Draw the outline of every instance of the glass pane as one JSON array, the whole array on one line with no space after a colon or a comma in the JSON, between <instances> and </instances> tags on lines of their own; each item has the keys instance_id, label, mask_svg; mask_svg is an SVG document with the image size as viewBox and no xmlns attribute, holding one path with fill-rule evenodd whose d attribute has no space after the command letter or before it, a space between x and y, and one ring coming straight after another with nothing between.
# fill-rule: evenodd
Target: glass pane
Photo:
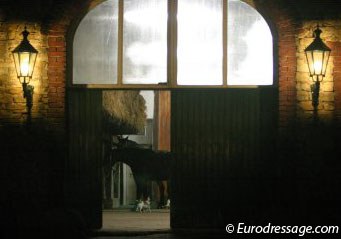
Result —
<instances>
[{"instance_id":1,"label":"glass pane","mask_svg":"<svg viewBox=\"0 0 341 239\"><path fill-rule=\"evenodd\" d=\"M313 59L313 57L311 56L313 56L311 51L307 51L309 52L306 52L306 56L308 64L308 68L309 70L310 76L314 75Z\"/></svg>"},{"instance_id":2,"label":"glass pane","mask_svg":"<svg viewBox=\"0 0 341 239\"><path fill-rule=\"evenodd\" d=\"M263 18L254 8L239 0L229 0L228 9L228 78L227 80L229 85L271 85L273 82L273 56L272 37L271 32L267 24Z\"/></svg>"},{"instance_id":3,"label":"glass pane","mask_svg":"<svg viewBox=\"0 0 341 239\"><path fill-rule=\"evenodd\" d=\"M32 77L35 66L37 55L37 53L31 53L30 59L29 62L29 76L30 76Z\"/></svg>"},{"instance_id":4,"label":"glass pane","mask_svg":"<svg viewBox=\"0 0 341 239\"><path fill-rule=\"evenodd\" d=\"M154 84L167 82L167 0L146 0L142 1L130 0L124 0L124 24L123 28L124 33L123 38L123 83L130 84Z\"/></svg>"},{"instance_id":5,"label":"glass pane","mask_svg":"<svg viewBox=\"0 0 341 239\"><path fill-rule=\"evenodd\" d=\"M14 55L13 53L13 56L15 64L16 72L18 77L20 76L21 72L20 66L19 53L15 53Z\"/></svg>"},{"instance_id":6,"label":"glass pane","mask_svg":"<svg viewBox=\"0 0 341 239\"><path fill-rule=\"evenodd\" d=\"M326 51L328 52L324 52L323 61L322 65L323 64L322 74L325 75L326 73L328 62L329 57L330 53L330 51Z\"/></svg>"},{"instance_id":7,"label":"glass pane","mask_svg":"<svg viewBox=\"0 0 341 239\"><path fill-rule=\"evenodd\" d=\"M118 16L118 0L109 0L99 5L87 14L81 22L76 31L73 44L73 84L113 84L117 83L117 60Z\"/></svg>"},{"instance_id":8,"label":"glass pane","mask_svg":"<svg viewBox=\"0 0 341 239\"><path fill-rule=\"evenodd\" d=\"M222 60L223 56L222 43L222 0L178 0L178 38L177 61L177 67L178 71L177 76L177 83L180 85L222 85Z\"/></svg>"},{"instance_id":9,"label":"glass pane","mask_svg":"<svg viewBox=\"0 0 341 239\"><path fill-rule=\"evenodd\" d=\"M322 75L322 67L323 57L324 55L322 51L314 51L313 55L314 59L314 67L313 65L315 73L315 74L320 75Z\"/></svg>"},{"instance_id":10,"label":"glass pane","mask_svg":"<svg viewBox=\"0 0 341 239\"><path fill-rule=\"evenodd\" d=\"M22 52L24 53L19 53L20 70L20 75L24 77L28 77L30 72L29 71L29 66L30 66L29 62L30 58L30 54L27 52Z\"/></svg>"}]
</instances>

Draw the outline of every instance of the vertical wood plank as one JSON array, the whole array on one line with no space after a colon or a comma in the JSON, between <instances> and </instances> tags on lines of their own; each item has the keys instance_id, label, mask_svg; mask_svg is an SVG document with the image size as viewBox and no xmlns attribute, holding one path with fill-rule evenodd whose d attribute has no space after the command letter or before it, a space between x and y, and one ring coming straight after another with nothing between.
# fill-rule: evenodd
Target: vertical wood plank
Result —
<instances>
[{"instance_id":1,"label":"vertical wood plank","mask_svg":"<svg viewBox=\"0 0 341 239\"><path fill-rule=\"evenodd\" d=\"M82 216L89 228L100 228L102 225L102 194L101 171L102 149L102 95L101 91L95 90L70 90L68 93L69 107L68 111L69 145L69 156L66 165L66 173L65 194L66 202L70 208L77 210Z\"/></svg>"},{"instance_id":2,"label":"vertical wood plank","mask_svg":"<svg viewBox=\"0 0 341 239\"><path fill-rule=\"evenodd\" d=\"M248 204L250 200L257 199L256 191L262 184L259 179L264 171L264 162L271 156L266 153L268 147L263 145L265 139L271 136L275 127L272 126L270 121L275 104L264 100L263 92L258 89L182 89L172 91L172 152L176 155L173 183L177 193L172 194L174 205L172 212L171 223L172 227L195 227L216 226L223 221L222 217L239 217L243 214L247 214L253 210ZM210 205L209 209L203 209L201 205ZM270 92L274 90L270 90L268 100L274 97ZM236 205L224 208L224 205ZM207 215L213 216L207 221ZM198 208L202 208L199 213ZM263 119L263 115L267 120Z\"/></svg>"}]
</instances>

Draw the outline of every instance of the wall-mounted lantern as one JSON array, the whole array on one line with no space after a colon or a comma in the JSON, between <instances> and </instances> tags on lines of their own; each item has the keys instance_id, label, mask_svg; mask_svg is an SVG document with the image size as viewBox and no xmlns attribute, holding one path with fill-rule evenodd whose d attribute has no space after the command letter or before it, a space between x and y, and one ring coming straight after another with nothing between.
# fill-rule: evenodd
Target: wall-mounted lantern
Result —
<instances>
[{"instance_id":1,"label":"wall-mounted lantern","mask_svg":"<svg viewBox=\"0 0 341 239\"><path fill-rule=\"evenodd\" d=\"M309 72L313 82L311 86L312 96L312 104L314 108L314 117L317 118L317 109L319 102L320 81L321 83L325 76L329 58L331 50L322 40L320 36L322 32L318 25L314 32L314 39L312 43L305 49L305 53L308 64Z\"/></svg>"},{"instance_id":2,"label":"wall-mounted lantern","mask_svg":"<svg viewBox=\"0 0 341 239\"><path fill-rule=\"evenodd\" d=\"M15 64L16 71L19 81L22 85L23 89L23 95L26 100L26 105L28 113L28 119L30 120L31 109L33 102L33 95L34 87L29 84L32 77L33 73L38 52L30 43L28 39L29 33L25 27L24 31L22 32L23 38L21 42L12 52Z\"/></svg>"}]
</instances>

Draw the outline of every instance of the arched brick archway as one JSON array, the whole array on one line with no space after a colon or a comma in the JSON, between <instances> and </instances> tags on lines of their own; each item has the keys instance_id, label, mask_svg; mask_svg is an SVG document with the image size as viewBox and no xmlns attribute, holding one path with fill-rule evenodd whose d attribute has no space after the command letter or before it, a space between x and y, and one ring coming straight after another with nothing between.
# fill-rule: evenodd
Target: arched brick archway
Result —
<instances>
[{"instance_id":1,"label":"arched brick archway","mask_svg":"<svg viewBox=\"0 0 341 239\"><path fill-rule=\"evenodd\" d=\"M297 117L297 39L297 35L300 31L302 26L302 20L296 15L298 14L293 4L286 5L278 1L262 1L254 0L254 5L266 18L272 27L272 31L276 33L275 55L276 58L274 66L278 79L278 99L274 98L278 107L278 119L279 138L277 138L280 146L276 157L283 160L284 164L291 163L286 160L288 148L288 139L292 139L293 130L292 127ZM66 114L65 110L61 107L56 106L53 102L62 102L67 105L65 94L68 80L68 75L70 72L67 67L70 63L71 58L67 57L68 53L69 35L67 34L74 30L81 16L100 1L88 1L86 2L79 1L72 3L66 3L60 8L65 10L59 14L56 9L56 14L46 26L48 34L49 61L48 70L48 75L50 80L49 89L49 97L51 98L49 115L53 116L63 124ZM335 88L335 114L338 120L340 108L339 100L340 84L336 81ZM338 63L339 51L338 53L339 42L331 43L336 52L334 53L335 69L339 68ZM80 99L89 99L97 96L87 93L78 91ZM338 71L334 70L335 81L338 78ZM180 219L174 218L173 225L176 225ZM280 211L285 210L279 206L276 211ZM279 167L287 167L281 163ZM275 195L276 198L282 195ZM281 143L286 141L286 145ZM99 225L99 220L96 225Z\"/></svg>"},{"instance_id":2,"label":"arched brick archway","mask_svg":"<svg viewBox=\"0 0 341 239\"><path fill-rule=\"evenodd\" d=\"M48 74L50 79L49 90L49 96L51 100L51 107L50 112L54 114L56 118L64 119L68 119L67 129L69 134L72 134L69 144L70 152L67 167L72 167L66 170L78 169L81 168L87 172L87 167L92 167L96 168L99 166L101 154L99 145L95 147L98 153L93 152L88 159L89 164L85 165L80 161L87 156L87 152L83 152L77 153L73 147L80 147L77 149L87 150L87 145L76 140L87 136L89 141L95 144L96 140L100 141L100 136L94 127L100 127L100 124L90 125L85 120L89 117L96 121L101 120L95 116L99 114L97 106L101 105L100 95L98 91L91 91L79 89L68 89L71 71L70 67L72 59L71 47L73 34L82 16L101 1L91 1L83 2L79 1L72 4L64 3L63 7L64 11L60 13L56 11L55 17L51 19L47 26L48 38L48 55L49 59ZM86 174L81 173L76 180L71 175L67 175L67 180L66 184L72 187L66 187L66 198L73 207L78 208L88 220L89 227L99 228L101 225L100 205L101 201L100 195L97 191L100 187L99 178L97 172L91 171L95 174L89 172L92 176L85 180ZM280 89L284 89L282 94L287 94L292 90L288 85L290 81L280 69L279 73L280 79L286 79L286 83L279 82ZM184 225L178 217L179 213L173 217L172 225L175 227ZM60 108L54 106L53 102L63 102L68 110L72 106L72 110L67 112ZM279 65L285 69L289 69L291 63L287 60L292 56L287 56L284 64ZM79 125L71 122L75 120L86 128L86 136L79 130ZM188 226L195 226L191 222L187 221ZM98 165L89 163L96 161ZM89 188L81 184L87 183ZM182 97L181 93L174 96ZM89 105L81 104L88 101ZM98 196L86 196L89 195L94 195L98 193ZM254 96L258 99L256 95L262 92L258 92ZM289 98L282 95L283 99ZM279 31L279 39L282 38ZM287 52L285 47L283 54ZM283 42L288 41L286 37ZM201 96L196 96L199 100ZM77 201L77 197L82 197Z\"/></svg>"}]
</instances>

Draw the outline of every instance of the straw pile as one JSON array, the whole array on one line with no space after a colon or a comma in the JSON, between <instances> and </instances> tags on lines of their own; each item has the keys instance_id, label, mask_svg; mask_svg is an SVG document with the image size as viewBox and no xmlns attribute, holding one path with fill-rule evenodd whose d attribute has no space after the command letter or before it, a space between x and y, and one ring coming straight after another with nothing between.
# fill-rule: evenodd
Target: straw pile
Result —
<instances>
[{"instance_id":1,"label":"straw pile","mask_svg":"<svg viewBox=\"0 0 341 239\"><path fill-rule=\"evenodd\" d=\"M143 97L139 93L141 91L129 90L110 90L108 91L103 91L103 102L104 126L107 133L114 134L135 134L142 131L143 132L147 116L145 112L146 110L146 103Z\"/></svg>"}]
</instances>

